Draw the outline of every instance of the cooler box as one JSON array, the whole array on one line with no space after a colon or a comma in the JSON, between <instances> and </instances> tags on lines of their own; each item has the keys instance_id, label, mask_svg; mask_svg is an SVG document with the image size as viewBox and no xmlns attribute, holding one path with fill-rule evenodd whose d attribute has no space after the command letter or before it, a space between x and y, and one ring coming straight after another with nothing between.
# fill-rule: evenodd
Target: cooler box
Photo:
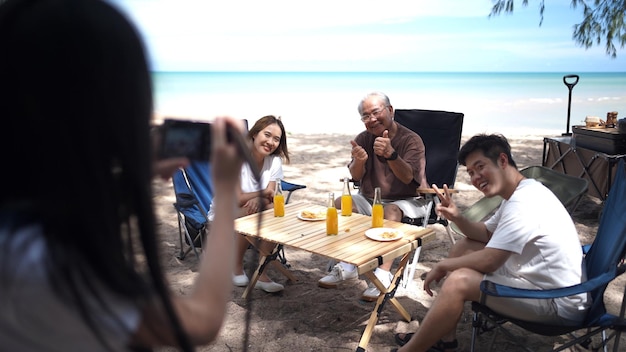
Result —
<instances>
[{"instance_id":1,"label":"cooler box","mask_svg":"<svg viewBox=\"0 0 626 352\"><path fill-rule=\"evenodd\" d=\"M582 126L572 126L574 145L581 147L613 155L626 154L626 134L620 134L617 128L608 128L600 127L594 128Z\"/></svg>"}]
</instances>

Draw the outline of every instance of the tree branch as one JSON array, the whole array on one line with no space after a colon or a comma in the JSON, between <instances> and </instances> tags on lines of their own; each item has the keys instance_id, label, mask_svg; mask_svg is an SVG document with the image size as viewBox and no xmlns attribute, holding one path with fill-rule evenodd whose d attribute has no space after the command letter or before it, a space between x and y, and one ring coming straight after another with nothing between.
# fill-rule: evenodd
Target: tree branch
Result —
<instances>
[{"instance_id":1,"label":"tree branch","mask_svg":"<svg viewBox=\"0 0 626 352\"><path fill-rule=\"evenodd\" d=\"M626 12L626 0L571 0L571 6L573 9L582 8L584 17L582 22L574 25L572 37L575 43L587 49L595 45L601 45L604 40L605 43L605 53L615 59L617 55L616 43L623 49L626 45L626 24L625 20ZM493 5L489 17L496 16L504 13L509 14L514 12L514 6L515 0L493 0ZM545 0L539 0L539 9L540 19L539 26L541 26L544 20ZM523 6L528 6L528 0L521 0Z\"/></svg>"}]
</instances>

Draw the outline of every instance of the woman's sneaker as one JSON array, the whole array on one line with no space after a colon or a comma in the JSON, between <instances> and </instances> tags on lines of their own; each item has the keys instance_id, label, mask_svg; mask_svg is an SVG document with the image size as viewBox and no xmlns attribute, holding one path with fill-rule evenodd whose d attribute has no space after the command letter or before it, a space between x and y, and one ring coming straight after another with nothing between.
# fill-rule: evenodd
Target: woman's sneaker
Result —
<instances>
[{"instance_id":1,"label":"woman's sneaker","mask_svg":"<svg viewBox=\"0 0 626 352\"><path fill-rule=\"evenodd\" d=\"M332 269L329 275L324 277L318 281L318 286L325 288L336 288L338 283L342 282L342 281L350 279L354 279L358 277L358 273L356 269L349 271L345 270L342 265L338 262Z\"/></svg>"},{"instance_id":2,"label":"woman's sneaker","mask_svg":"<svg viewBox=\"0 0 626 352\"><path fill-rule=\"evenodd\" d=\"M266 282L265 282L258 280L255 285L255 288L260 289L266 292L270 293L274 293L282 291L284 288L284 286L278 283L272 281Z\"/></svg>"},{"instance_id":3,"label":"woman's sneaker","mask_svg":"<svg viewBox=\"0 0 626 352\"><path fill-rule=\"evenodd\" d=\"M240 275L233 275L233 279L232 279L234 287L235 286L240 287L244 287L248 285L249 283L249 279L245 273L244 273Z\"/></svg>"}]
</instances>

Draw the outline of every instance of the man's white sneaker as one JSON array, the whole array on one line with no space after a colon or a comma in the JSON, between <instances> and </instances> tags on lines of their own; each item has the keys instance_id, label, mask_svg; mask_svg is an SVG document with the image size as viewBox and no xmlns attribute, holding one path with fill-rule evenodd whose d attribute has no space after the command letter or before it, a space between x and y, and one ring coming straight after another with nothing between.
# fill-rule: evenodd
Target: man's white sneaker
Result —
<instances>
[{"instance_id":1,"label":"man's white sneaker","mask_svg":"<svg viewBox=\"0 0 626 352\"><path fill-rule=\"evenodd\" d=\"M338 283L345 280L350 279L354 279L358 277L358 273L356 269L349 271L345 270L342 265L339 263L332 267L332 269L329 275L324 277L318 281L318 286L325 288L336 288Z\"/></svg>"},{"instance_id":2,"label":"man's white sneaker","mask_svg":"<svg viewBox=\"0 0 626 352\"><path fill-rule=\"evenodd\" d=\"M371 302L377 300L380 294L380 292L373 283L369 283L368 287L363 293L361 299L365 301ZM385 287L389 287L391 283L393 277L391 273L380 270L375 270L375 274L378 279Z\"/></svg>"}]
</instances>

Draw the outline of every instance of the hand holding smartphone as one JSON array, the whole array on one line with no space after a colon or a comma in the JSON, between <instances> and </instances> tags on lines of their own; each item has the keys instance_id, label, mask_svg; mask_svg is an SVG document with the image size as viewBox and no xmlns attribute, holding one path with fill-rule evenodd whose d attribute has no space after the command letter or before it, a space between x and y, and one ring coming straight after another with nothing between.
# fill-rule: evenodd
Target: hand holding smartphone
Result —
<instances>
[{"instance_id":1,"label":"hand holding smartphone","mask_svg":"<svg viewBox=\"0 0 626 352\"><path fill-rule=\"evenodd\" d=\"M160 129L160 144L158 152L159 159L179 157L186 157L193 161L210 161L212 152L211 143L211 124L208 122L203 122L187 120L165 119ZM243 135L231 127L227 128L227 139L228 143L234 143L245 162L248 162L255 178L260 180L260 171L256 163L252 160L252 156L248 145Z\"/></svg>"}]
</instances>

